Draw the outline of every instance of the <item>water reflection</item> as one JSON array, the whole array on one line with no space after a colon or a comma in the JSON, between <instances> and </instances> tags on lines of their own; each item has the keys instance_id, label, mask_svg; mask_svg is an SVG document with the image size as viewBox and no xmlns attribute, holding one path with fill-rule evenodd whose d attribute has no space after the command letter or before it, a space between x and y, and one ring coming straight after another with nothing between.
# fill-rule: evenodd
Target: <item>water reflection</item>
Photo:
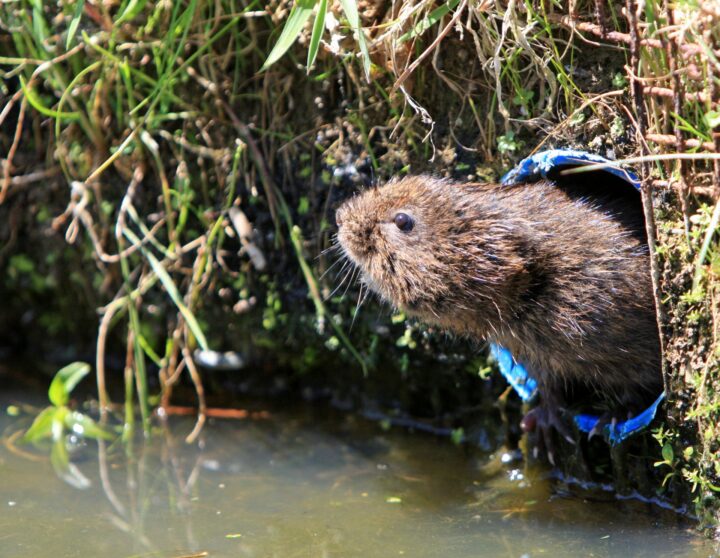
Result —
<instances>
[{"instance_id":1,"label":"water reflection","mask_svg":"<svg viewBox=\"0 0 720 558\"><path fill-rule=\"evenodd\" d=\"M189 446L182 441L194 422L189 418L172 418L148 444L137 443L127 450L124 446L90 443L75 456L76 463L93 484L88 490L77 490L56 479L47 460L16 453L8 444L0 452L1 495L0 552L2 556L54 557L73 556L142 557L233 556L251 557L500 556L708 556L715 550L706 542L679 526L674 517L637 503L588 503L579 499L553 496L549 486L536 478L526 479L524 470L509 470L481 455L472 456L442 439L396 430L385 432L376 424L339 414L305 408L277 410L241 420L210 420L196 445ZM26 424L14 418L3 416L5 438Z\"/></svg>"}]
</instances>

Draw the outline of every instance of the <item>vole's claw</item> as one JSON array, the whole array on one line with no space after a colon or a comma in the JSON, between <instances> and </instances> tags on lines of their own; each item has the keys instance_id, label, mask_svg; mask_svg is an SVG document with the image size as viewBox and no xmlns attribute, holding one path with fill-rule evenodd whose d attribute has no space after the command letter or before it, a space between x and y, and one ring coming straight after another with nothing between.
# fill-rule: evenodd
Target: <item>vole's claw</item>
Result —
<instances>
[{"instance_id":1,"label":"vole's claw","mask_svg":"<svg viewBox=\"0 0 720 558\"><path fill-rule=\"evenodd\" d=\"M527 413L521 422L521 426L525 432L536 431L536 444L533 450L533 457L537 459L541 455L545 455L550 464L555 466L555 455L556 453L553 440L553 431L556 432L570 444L575 445L576 442L570 431L561 418L558 412L555 408L544 405L540 405Z\"/></svg>"},{"instance_id":2,"label":"vole's claw","mask_svg":"<svg viewBox=\"0 0 720 558\"><path fill-rule=\"evenodd\" d=\"M541 434L540 438L543 442L544 452L549 462L553 467L556 465L554 456L555 454L555 449L552 437L552 432L551 427L547 426L541 430Z\"/></svg>"},{"instance_id":3,"label":"vole's claw","mask_svg":"<svg viewBox=\"0 0 720 558\"><path fill-rule=\"evenodd\" d=\"M605 426L610 423L611 416L610 413L603 413L588 434L588 440L591 440L594 436L598 435L602 435L602 432Z\"/></svg>"},{"instance_id":4,"label":"vole's claw","mask_svg":"<svg viewBox=\"0 0 720 558\"><path fill-rule=\"evenodd\" d=\"M561 421L556 413L551 424L555 429L566 441L572 445L575 445L576 443L575 439L571 432L565 424L565 423Z\"/></svg>"}]
</instances>

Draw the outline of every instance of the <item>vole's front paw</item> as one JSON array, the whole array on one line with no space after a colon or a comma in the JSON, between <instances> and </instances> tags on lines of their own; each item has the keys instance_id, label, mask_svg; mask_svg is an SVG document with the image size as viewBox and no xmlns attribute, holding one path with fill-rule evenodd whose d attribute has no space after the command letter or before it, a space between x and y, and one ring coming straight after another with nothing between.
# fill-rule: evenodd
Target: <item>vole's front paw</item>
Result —
<instances>
[{"instance_id":1,"label":"vole's front paw","mask_svg":"<svg viewBox=\"0 0 720 558\"><path fill-rule=\"evenodd\" d=\"M567 441L571 444L576 444L575 439L571 431L563 421L557 406L547 406L541 404L528 412L521 422L521 428L526 432L536 432L537 442L533 450L534 457L537 458L544 454L551 465L555 466L555 447L553 439L553 431L555 431Z\"/></svg>"}]
</instances>

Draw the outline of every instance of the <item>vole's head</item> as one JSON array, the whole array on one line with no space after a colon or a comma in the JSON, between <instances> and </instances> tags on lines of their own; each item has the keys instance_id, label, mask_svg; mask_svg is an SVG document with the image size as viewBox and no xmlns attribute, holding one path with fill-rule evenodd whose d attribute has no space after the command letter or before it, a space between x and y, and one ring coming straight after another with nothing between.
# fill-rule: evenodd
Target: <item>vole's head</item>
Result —
<instances>
[{"instance_id":1,"label":"vole's head","mask_svg":"<svg viewBox=\"0 0 720 558\"><path fill-rule=\"evenodd\" d=\"M392 181L384 186L368 190L345 202L337 211L338 238L343 251L362 271L363 280L376 292L399 308L432 321L442 310L443 305L449 304L461 282L467 275L461 268L468 255L470 225L459 185L425 176L415 176Z\"/></svg>"}]
</instances>

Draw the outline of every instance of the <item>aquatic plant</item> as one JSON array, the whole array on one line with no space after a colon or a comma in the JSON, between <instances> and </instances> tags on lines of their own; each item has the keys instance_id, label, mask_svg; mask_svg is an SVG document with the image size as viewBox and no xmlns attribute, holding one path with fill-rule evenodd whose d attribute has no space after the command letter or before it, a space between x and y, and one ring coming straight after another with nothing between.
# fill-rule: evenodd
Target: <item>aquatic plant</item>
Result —
<instances>
[{"instance_id":1,"label":"aquatic plant","mask_svg":"<svg viewBox=\"0 0 720 558\"><path fill-rule=\"evenodd\" d=\"M74 362L62 368L55 375L47 392L51 404L39 413L21 439L25 443L40 445L46 440L51 440L50 460L55 472L64 480L75 487L82 488L89 486L89 481L71 461L68 449L68 437L109 440L116 439L116 435L100 426L89 416L70 406L70 394L81 380L92 370L88 363Z\"/></svg>"}]
</instances>

